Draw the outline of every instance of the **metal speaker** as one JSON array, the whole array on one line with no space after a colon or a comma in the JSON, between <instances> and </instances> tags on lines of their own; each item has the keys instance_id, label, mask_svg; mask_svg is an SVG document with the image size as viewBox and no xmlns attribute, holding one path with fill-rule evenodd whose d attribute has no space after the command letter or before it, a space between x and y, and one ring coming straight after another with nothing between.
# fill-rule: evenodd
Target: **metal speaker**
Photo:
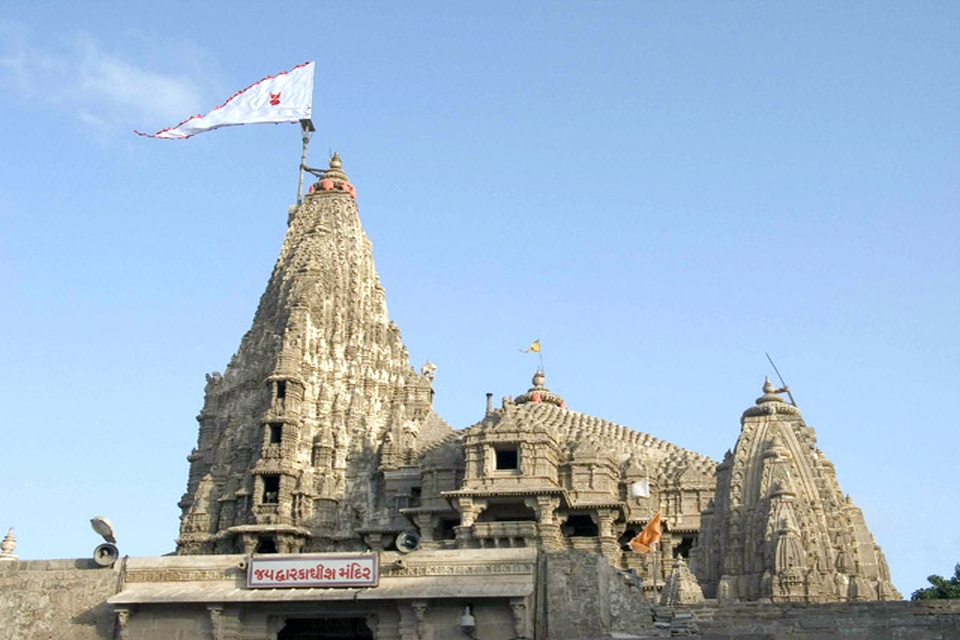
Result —
<instances>
[{"instance_id":1,"label":"metal speaker","mask_svg":"<svg viewBox=\"0 0 960 640\"><path fill-rule=\"evenodd\" d=\"M414 551L419 547L420 537L416 532L408 531L399 534L396 539L396 547L399 552L404 553L408 553Z\"/></svg>"},{"instance_id":2,"label":"metal speaker","mask_svg":"<svg viewBox=\"0 0 960 640\"><path fill-rule=\"evenodd\" d=\"M115 563L119 556L119 550L115 545L108 543L103 543L96 547L93 553L93 559L96 564L102 567L106 567L111 566Z\"/></svg>"}]
</instances>

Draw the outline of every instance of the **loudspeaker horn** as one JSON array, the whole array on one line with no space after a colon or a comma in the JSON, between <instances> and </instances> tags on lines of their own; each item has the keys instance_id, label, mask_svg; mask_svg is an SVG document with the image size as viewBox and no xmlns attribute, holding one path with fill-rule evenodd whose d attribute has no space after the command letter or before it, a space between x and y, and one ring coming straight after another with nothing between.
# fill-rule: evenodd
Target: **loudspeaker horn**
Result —
<instances>
[{"instance_id":1,"label":"loudspeaker horn","mask_svg":"<svg viewBox=\"0 0 960 640\"><path fill-rule=\"evenodd\" d=\"M416 532L409 531L398 534L396 541L396 547L399 552L404 553L408 553L415 550L419 547L420 537Z\"/></svg>"},{"instance_id":2,"label":"loudspeaker horn","mask_svg":"<svg viewBox=\"0 0 960 640\"><path fill-rule=\"evenodd\" d=\"M93 553L93 559L96 564L102 567L106 567L111 566L115 563L119 556L119 550L115 545L108 543L104 543L97 546Z\"/></svg>"}]
</instances>

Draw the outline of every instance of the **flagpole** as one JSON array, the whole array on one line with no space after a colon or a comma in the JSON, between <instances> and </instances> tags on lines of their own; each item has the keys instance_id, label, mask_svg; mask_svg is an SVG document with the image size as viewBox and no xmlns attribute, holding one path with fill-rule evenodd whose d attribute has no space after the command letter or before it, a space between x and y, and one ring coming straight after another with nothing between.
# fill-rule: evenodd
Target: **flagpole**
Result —
<instances>
[{"instance_id":1,"label":"flagpole","mask_svg":"<svg viewBox=\"0 0 960 640\"><path fill-rule=\"evenodd\" d=\"M658 571L659 541L654 543L653 552L653 585L654 607L659 603L659 598L657 597L657 593L658 583L657 585Z\"/></svg>"},{"instance_id":2,"label":"flagpole","mask_svg":"<svg viewBox=\"0 0 960 640\"><path fill-rule=\"evenodd\" d=\"M310 139L310 134L316 130L310 118L300 120L302 128L302 152L300 164L298 186L296 203L298 205L302 203L302 194L304 174L306 167L305 162L306 160L308 144Z\"/></svg>"},{"instance_id":3,"label":"flagpole","mask_svg":"<svg viewBox=\"0 0 960 640\"><path fill-rule=\"evenodd\" d=\"M766 357L772 366L778 377L782 386L782 391L786 392L789 398L792 405L797 406L791 392L788 386L785 382L777 367L769 354L765 352Z\"/></svg>"}]
</instances>

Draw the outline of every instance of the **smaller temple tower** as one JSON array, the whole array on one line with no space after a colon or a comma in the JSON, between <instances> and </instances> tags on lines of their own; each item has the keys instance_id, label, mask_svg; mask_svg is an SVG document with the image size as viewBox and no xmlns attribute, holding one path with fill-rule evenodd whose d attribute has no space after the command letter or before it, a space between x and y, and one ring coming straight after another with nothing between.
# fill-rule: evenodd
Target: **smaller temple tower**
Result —
<instances>
[{"instance_id":1,"label":"smaller temple tower","mask_svg":"<svg viewBox=\"0 0 960 640\"><path fill-rule=\"evenodd\" d=\"M695 571L707 597L729 600L770 600L776 602L817 602L894 600L902 598L892 585L885 559L867 528L861 511L841 492L833 466L816 446L815 431L805 424L797 406L785 403L767 378L762 395L742 416L742 429L735 448L717 467L716 498L703 513L699 543L692 553Z\"/></svg>"}]
</instances>

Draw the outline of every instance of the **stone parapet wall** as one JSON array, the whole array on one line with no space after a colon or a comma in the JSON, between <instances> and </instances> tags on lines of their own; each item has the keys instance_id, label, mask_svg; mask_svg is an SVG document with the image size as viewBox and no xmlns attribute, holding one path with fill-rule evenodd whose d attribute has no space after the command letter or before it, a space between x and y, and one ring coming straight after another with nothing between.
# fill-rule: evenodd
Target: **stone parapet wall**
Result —
<instances>
[{"instance_id":1,"label":"stone parapet wall","mask_svg":"<svg viewBox=\"0 0 960 640\"><path fill-rule=\"evenodd\" d=\"M119 562L112 568L102 568L89 559L67 560L0 561L0 640L100 640L114 638L114 609L105 601L117 592L120 577Z\"/></svg>"},{"instance_id":2,"label":"stone parapet wall","mask_svg":"<svg viewBox=\"0 0 960 640\"><path fill-rule=\"evenodd\" d=\"M889 602L812 604L808 605L778 605L766 603L747 603L718 606L710 603L688 609L694 613L702 640L797 640L803 638L822 640L948 640L960 638L960 601L943 600L918 602L903 601Z\"/></svg>"},{"instance_id":3,"label":"stone parapet wall","mask_svg":"<svg viewBox=\"0 0 960 640\"><path fill-rule=\"evenodd\" d=\"M674 608L657 606L657 622L690 620L683 613L692 614L696 629L694 637L706 640L960 640L960 600L948 601L803 604L743 603L721 605L710 599L701 605ZM528 616L528 628L541 628L545 617L549 640L669 637L671 629L653 623L650 601L643 596L639 585L606 563L600 555L577 551L542 554L538 570L541 582L536 595L519 609L504 599L472 597L477 617L484 627L486 637L508 637L514 632L510 614ZM112 640L116 635L113 607L106 602L121 589L121 561L113 568L99 568L90 559L0 562L0 640ZM158 637L175 637L178 631L186 637L209 637L211 613L203 603L169 604L141 610L131 617L131 637L141 637L139 632L157 622ZM424 620L426 637L440 637L454 627L464 599L432 602ZM380 614L412 606L397 591L403 603L387 604ZM254 610L278 612L276 604L252 604ZM397 637L385 627L376 631L379 637ZM150 561L132 559L129 575L132 579L136 564ZM311 606L319 611L324 603L318 601ZM266 630L260 637L273 637Z\"/></svg>"}]
</instances>

